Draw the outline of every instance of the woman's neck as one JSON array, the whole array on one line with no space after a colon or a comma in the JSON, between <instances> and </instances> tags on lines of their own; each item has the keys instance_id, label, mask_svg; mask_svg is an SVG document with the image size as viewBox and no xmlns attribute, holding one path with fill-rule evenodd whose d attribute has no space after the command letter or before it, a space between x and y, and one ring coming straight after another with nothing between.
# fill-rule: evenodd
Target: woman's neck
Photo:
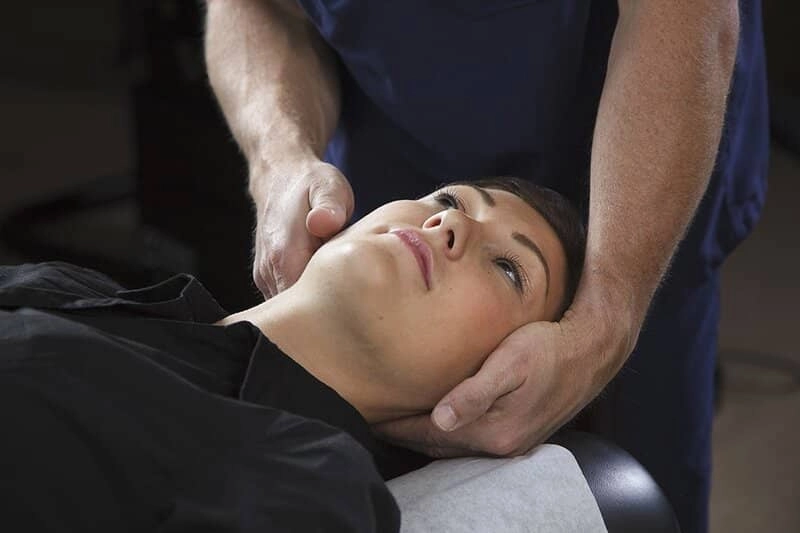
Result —
<instances>
[{"instance_id":1,"label":"woman's neck","mask_svg":"<svg viewBox=\"0 0 800 533\"><path fill-rule=\"evenodd\" d=\"M373 348L356 332L336 321L342 315L335 309L328 309L320 299L308 297L309 291L303 291L296 285L259 305L231 315L219 321L218 325L227 325L241 321L248 321L260 329L275 345L312 375L333 389L357 410L371 424L411 414L397 412L391 408L393 401L386 383L382 383L374 367L381 360L372 353L364 353Z\"/></svg>"}]
</instances>

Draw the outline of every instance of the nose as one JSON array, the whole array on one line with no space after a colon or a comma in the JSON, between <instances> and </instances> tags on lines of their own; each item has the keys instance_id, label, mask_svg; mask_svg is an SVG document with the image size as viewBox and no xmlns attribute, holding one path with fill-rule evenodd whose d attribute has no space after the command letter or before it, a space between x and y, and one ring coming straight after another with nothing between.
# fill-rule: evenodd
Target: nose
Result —
<instances>
[{"instance_id":1,"label":"nose","mask_svg":"<svg viewBox=\"0 0 800 533\"><path fill-rule=\"evenodd\" d=\"M447 209L436 213L425 220L422 227L436 251L442 251L449 259L458 259L465 251L471 235L474 231L474 221L462 212L456 209Z\"/></svg>"}]
</instances>

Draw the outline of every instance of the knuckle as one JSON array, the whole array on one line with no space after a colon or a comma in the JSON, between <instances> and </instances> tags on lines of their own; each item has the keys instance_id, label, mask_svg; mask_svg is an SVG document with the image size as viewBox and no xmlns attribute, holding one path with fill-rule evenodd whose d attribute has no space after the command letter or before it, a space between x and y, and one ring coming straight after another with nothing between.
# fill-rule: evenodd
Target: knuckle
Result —
<instances>
[{"instance_id":1,"label":"knuckle","mask_svg":"<svg viewBox=\"0 0 800 533\"><path fill-rule=\"evenodd\" d=\"M533 354L531 352L531 347L526 346L515 352L516 355L511 362L510 366L510 370L515 373L527 373L529 367L534 360Z\"/></svg>"},{"instance_id":2,"label":"knuckle","mask_svg":"<svg viewBox=\"0 0 800 533\"><path fill-rule=\"evenodd\" d=\"M267 274L270 270L275 271L279 271L282 267L285 261L285 253L280 247L273 247L267 252L265 261L262 263L261 267L263 272Z\"/></svg>"},{"instance_id":3,"label":"knuckle","mask_svg":"<svg viewBox=\"0 0 800 533\"><path fill-rule=\"evenodd\" d=\"M445 448L448 443L446 441L446 436L438 434L434 431L428 431L424 439L425 444L427 448L434 450L439 450Z\"/></svg>"},{"instance_id":4,"label":"knuckle","mask_svg":"<svg viewBox=\"0 0 800 533\"><path fill-rule=\"evenodd\" d=\"M329 181L337 181L341 176L339 169L334 165L330 163L322 161L317 168L318 172L315 173L315 177L322 180Z\"/></svg>"},{"instance_id":5,"label":"knuckle","mask_svg":"<svg viewBox=\"0 0 800 533\"><path fill-rule=\"evenodd\" d=\"M266 268L264 263L261 259L257 257L254 261L252 269L252 274L253 278L256 283L264 283L266 280Z\"/></svg>"},{"instance_id":6,"label":"knuckle","mask_svg":"<svg viewBox=\"0 0 800 533\"><path fill-rule=\"evenodd\" d=\"M448 457L447 453L443 449L434 447L428 447L424 449L425 454L432 458L437 459L443 459Z\"/></svg>"},{"instance_id":7,"label":"knuckle","mask_svg":"<svg viewBox=\"0 0 800 533\"><path fill-rule=\"evenodd\" d=\"M353 194L352 188L347 180L335 166L323 162L318 171L314 173L309 184L309 189L311 193L322 197L335 199L340 197L347 202L352 201Z\"/></svg>"},{"instance_id":8,"label":"knuckle","mask_svg":"<svg viewBox=\"0 0 800 533\"><path fill-rule=\"evenodd\" d=\"M477 408L487 407L494 400L492 392L495 388L495 384L493 380L489 387L474 378L470 378L464 382L470 385L464 395L464 402L468 407Z\"/></svg>"},{"instance_id":9,"label":"knuckle","mask_svg":"<svg viewBox=\"0 0 800 533\"><path fill-rule=\"evenodd\" d=\"M502 373L498 373L492 376L491 377L488 382L489 387L485 388L484 394L488 396L489 390L494 391L502 391L505 387L506 382L509 381L509 376L513 374L513 369L507 374L506 372Z\"/></svg>"},{"instance_id":10,"label":"knuckle","mask_svg":"<svg viewBox=\"0 0 800 533\"><path fill-rule=\"evenodd\" d=\"M527 351L518 350L514 350L512 355L505 366L504 372L500 373L497 378L501 380L510 376L523 376L527 375L534 360Z\"/></svg>"},{"instance_id":11,"label":"knuckle","mask_svg":"<svg viewBox=\"0 0 800 533\"><path fill-rule=\"evenodd\" d=\"M310 176L309 183L309 189L312 194L325 194L329 188L336 185L337 181L335 173L327 166L321 166Z\"/></svg>"},{"instance_id":12,"label":"knuckle","mask_svg":"<svg viewBox=\"0 0 800 533\"><path fill-rule=\"evenodd\" d=\"M259 289L259 290L263 290L265 287L265 280L259 268L258 267L254 267L252 275L254 282Z\"/></svg>"},{"instance_id":13,"label":"knuckle","mask_svg":"<svg viewBox=\"0 0 800 533\"><path fill-rule=\"evenodd\" d=\"M514 432L510 430L497 432L489 443L488 452L494 455L505 456L513 455L520 447L521 443L519 436Z\"/></svg>"}]
</instances>

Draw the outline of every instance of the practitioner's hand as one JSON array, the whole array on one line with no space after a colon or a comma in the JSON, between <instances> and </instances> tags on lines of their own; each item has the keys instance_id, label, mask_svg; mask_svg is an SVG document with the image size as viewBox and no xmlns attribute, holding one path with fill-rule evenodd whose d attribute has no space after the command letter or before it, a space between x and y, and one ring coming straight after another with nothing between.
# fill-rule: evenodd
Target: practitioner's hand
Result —
<instances>
[{"instance_id":1,"label":"practitioner's hand","mask_svg":"<svg viewBox=\"0 0 800 533\"><path fill-rule=\"evenodd\" d=\"M269 172L267 178L260 176L251 177L251 191L257 210L253 280L266 299L273 296L296 282L313 254L321 244L341 230L352 215L354 202L352 188L344 176L332 165L313 159L280 164Z\"/></svg>"},{"instance_id":2,"label":"practitioner's hand","mask_svg":"<svg viewBox=\"0 0 800 533\"><path fill-rule=\"evenodd\" d=\"M441 400L431 415L420 415L376 425L373 429L381 437L395 444L417 450L434 457L448 457L481 454L506 456L522 454L543 441L575 415L598 394L616 372L633 349L639 326L614 316L613 306L603 307L601 300L600 306L584 306L584 310L570 309L559 322L534 322L519 328L505 339L487 359L477 374L458 385Z\"/></svg>"}]
</instances>

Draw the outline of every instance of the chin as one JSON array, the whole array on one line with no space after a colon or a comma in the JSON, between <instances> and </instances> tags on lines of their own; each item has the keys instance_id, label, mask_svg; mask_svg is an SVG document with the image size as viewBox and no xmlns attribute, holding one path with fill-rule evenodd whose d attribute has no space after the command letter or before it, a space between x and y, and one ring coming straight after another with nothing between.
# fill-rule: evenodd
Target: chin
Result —
<instances>
[{"instance_id":1,"label":"chin","mask_svg":"<svg viewBox=\"0 0 800 533\"><path fill-rule=\"evenodd\" d=\"M384 242L374 239L364 238L331 242L320 248L309 263L309 267L320 268L320 273L335 280L337 284L345 285L354 290L373 290L384 291L397 285L399 274L395 258Z\"/></svg>"},{"instance_id":2,"label":"chin","mask_svg":"<svg viewBox=\"0 0 800 533\"><path fill-rule=\"evenodd\" d=\"M403 291L395 258L381 243L364 239L328 243L317 251L309 263L304 274L313 284L318 294L323 293L329 297L333 305L339 305L365 317L385 316L408 291Z\"/></svg>"}]
</instances>

